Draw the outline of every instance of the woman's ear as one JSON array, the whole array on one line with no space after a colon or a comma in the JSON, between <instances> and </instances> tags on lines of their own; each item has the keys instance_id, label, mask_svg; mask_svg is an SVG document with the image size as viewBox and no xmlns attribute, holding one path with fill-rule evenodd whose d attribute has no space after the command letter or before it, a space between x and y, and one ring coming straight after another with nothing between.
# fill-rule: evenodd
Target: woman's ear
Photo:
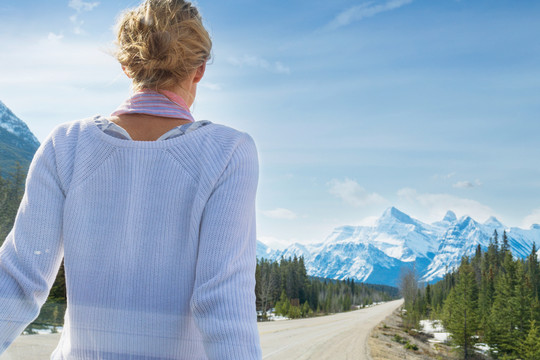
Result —
<instances>
[{"instance_id":1,"label":"woman's ear","mask_svg":"<svg viewBox=\"0 0 540 360\"><path fill-rule=\"evenodd\" d=\"M193 83L197 83L200 82L200 81L204 75L206 67L206 60L202 65L197 68L194 79L193 78Z\"/></svg>"}]
</instances>

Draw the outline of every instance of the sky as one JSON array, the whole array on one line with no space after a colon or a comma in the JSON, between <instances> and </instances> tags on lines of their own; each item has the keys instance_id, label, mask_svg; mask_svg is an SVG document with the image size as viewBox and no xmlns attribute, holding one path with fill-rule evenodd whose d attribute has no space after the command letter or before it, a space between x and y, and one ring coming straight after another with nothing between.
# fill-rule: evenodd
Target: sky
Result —
<instances>
[{"instance_id":1,"label":"sky","mask_svg":"<svg viewBox=\"0 0 540 360\"><path fill-rule=\"evenodd\" d=\"M506 225L527 228L540 220L540 2L504 0L380 0L369 1L325 0L198 0L197 5L215 46L192 111L196 119L224 124L249 133L257 144L260 166L257 202L257 238L273 247L283 247L294 242L306 243L323 241L335 227L345 225L369 225L392 205L423 222L439 221L449 209L459 216L468 215L481 222L493 215ZM108 115L130 94L130 83L114 58L114 24L122 10L139 5L139 1L21 0L0 3L0 98L42 142L57 124L99 114Z\"/></svg>"}]
</instances>

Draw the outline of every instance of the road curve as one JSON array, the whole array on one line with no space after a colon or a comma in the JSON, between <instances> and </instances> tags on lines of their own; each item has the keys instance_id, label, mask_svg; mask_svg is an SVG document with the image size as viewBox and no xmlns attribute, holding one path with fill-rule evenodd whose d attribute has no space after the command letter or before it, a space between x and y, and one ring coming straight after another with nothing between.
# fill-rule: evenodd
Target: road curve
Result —
<instances>
[{"instance_id":1,"label":"road curve","mask_svg":"<svg viewBox=\"0 0 540 360\"><path fill-rule=\"evenodd\" d=\"M372 307L354 311L332 315L313 318L267 322L258 324L264 360L299 360L303 359L318 360L345 360L349 359L360 360L366 360L370 359L367 342L371 329L383 320L402 304L402 300L397 300Z\"/></svg>"},{"instance_id":2,"label":"road curve","mask_svg":"<svg viewBox=\"0 0 540 360\"><path fill-rule=\"evenodd\" d=\"M381 321L402 303L401 299L365 309L332 315L313 318L258 323L264 360L292 360L309 359L313 360L326 359L339 360L343 359L368 360L367 339L372 328ZM49 335L29 335L19 336L6 352L0 356L0 360L39 360L48 359L59 341L59 333Z\"/></svg>"}]
</instances>

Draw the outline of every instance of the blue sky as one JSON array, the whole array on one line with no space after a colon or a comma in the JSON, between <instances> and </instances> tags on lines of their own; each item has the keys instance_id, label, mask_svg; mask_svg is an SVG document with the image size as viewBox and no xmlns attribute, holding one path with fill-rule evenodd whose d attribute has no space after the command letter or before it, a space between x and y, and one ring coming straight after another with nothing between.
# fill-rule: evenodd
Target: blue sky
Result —
<instances>
[{"instance_id":1,"label":"blue sky","mask_svg":"<svg viewBox=\"0 0 540 360\"><path fill-rule=\"evenodd\" d=\"M447 209L483 221L492 214L509 226L529 227L533 223L540 223L540 95L540 3L535 1L453 0L306 1L199 0L198 4L214 42L213 59L200 86L193 112L196 119L209 119L250 133L258 145L261 170L257 203L258 238L272 245L283 245L296 241L304 243L323 240L335 226L367 224L392 205L428 223L442 218ZM40 141L59 123L110 112L130 94L130 85L112 56L115 20L122 9L137 5L139 1L20 1L0 4L0 99L25 121Z\"/></svg>"}]
</instances>

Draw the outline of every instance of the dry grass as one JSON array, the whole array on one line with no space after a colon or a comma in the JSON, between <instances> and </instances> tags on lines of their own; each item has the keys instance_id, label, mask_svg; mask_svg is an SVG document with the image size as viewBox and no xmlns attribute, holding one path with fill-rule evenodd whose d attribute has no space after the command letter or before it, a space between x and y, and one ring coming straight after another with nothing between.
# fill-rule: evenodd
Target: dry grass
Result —
<instances>
[{"instance_id":1,"label":"dry grass","mask_svg":"<svg viewBox=\"0 0 540 360\"><path fill-rule=\"evenodd\" d=\"M425 334L412 331L409 332L402 327L402 320L400 314L400 308L389 316L372 330L368 342L371 356L373 360L453 360L458 359L457 354L453 353L449 346L438 344L432 344L428 342L430 336ZM412 349L416 346L417 350Z\"/></svg>"}]
</instances>

